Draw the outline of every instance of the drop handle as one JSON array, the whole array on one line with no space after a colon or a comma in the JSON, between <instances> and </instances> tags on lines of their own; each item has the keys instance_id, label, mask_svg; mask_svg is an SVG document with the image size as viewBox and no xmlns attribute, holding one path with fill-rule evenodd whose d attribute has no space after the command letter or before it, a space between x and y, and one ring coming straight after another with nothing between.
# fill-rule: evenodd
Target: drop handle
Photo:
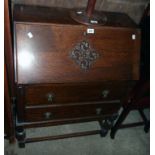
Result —
<instances>
[{"instance_id":1,"label":"drop handle","mask_svg":"<svg viewBox=\"0 0 155 155\"><path fill-rule=\"evenodd\" d=\"M53 102L54 96L54 94L53 93L49 93L46 95L48 102Z\"/></svg>"},{"instance_id":2,"label":"drop handle","mask_svg":"<svg viewBox=\"0 0 155 155\"><path fill-rule=\"evenodd\" d=\"M45 112L43 115L46 120L53 118L52 117L52 113L50 112Z\"/></svg>"},{"instance_id":3,"label":"drop handle","mask_svg":"<svg viewBox=\"0 0 155 155\"><path fill-rule=\"evenodd\" d=\"M102 92L102 96L103 98L107 98L108 96L110 91L108 90L103 90Z\"/></svg>"},{"instance_id":4,"label":"drop handle","mask_svg":"<svg viewBox=\"0 0 155 155\"><path fill-rule=\"evenodd\" d=\"M99 115L102 113L102 108L96 108L96 114Z\"/></svg>"}]
</instances>

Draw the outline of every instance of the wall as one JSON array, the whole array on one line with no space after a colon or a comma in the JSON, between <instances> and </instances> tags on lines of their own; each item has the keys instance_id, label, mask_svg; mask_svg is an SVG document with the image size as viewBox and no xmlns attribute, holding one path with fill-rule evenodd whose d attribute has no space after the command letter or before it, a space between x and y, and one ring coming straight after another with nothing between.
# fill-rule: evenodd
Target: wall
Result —
<instances>
[{"instance_id":1,"label":"wall","mask_svg":"<svg viewBox=\"0 0 155 155\"><path fill-rule=\"evenodd\" d=\"M139 23L140 20L144 11L144 10L149 2L149 0L97 0L96 5L96 9L99 10L111 11L120 12L124 12L128 14L136 23ZM35 5L52 6L64 7L68 8L81 7L85 7L87 3L88 0L12 0L13 3L28 4Z\"/></svg>"}]
</instances>

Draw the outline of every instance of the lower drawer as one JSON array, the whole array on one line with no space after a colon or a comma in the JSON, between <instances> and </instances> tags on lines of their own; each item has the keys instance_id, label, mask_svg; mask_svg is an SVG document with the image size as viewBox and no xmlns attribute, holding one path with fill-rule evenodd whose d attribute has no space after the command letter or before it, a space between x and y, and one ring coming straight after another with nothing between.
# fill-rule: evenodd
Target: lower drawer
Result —
<instances>
[{"instance_id":1,"label":"lower drawer","mask_svg":"<svg viewBox=\"0 0 155 155\"><path fill-rule=\"evenodd\" d=\"M92 104L88 103L74 104L64 105L58 105L46 107L26 107L25 112L25 120L28 121L43 121L50 120L75 118L79 117L96 116L101 116L115 113L120 108L120 104L119 100L115 100L117 101L110 101L106 103L101 102L91 103Z\"/></svg>"}]
</instances>

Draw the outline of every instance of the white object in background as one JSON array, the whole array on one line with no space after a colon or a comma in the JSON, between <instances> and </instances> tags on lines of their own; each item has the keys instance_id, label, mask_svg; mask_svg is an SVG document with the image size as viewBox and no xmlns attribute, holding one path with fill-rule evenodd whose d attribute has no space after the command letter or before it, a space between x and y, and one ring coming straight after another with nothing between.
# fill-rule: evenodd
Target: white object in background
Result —
<instances>
[{"instance_id":1,"label":"white object in background","mask_svg":"<svg viewBox=\"0 0 155 155\"><path fill-rule=\"evenodd\" d=\"M82 14L82 11L77 11L77 14Z\"/></svg>"},{"instance_id":2,"label":"white object in background","mask_svg":"<svg viewBox=\"0 0 155 155\"><path fill-rule=\"evenodd\" d=\"M132 40L135 40L136 39L136 35L134 34L132 34Z\"/></svg>"},{"instance_id":3,"label":"white object in background","mask_svg":"<svg viewBox=\"0 0 155 155\"><path fill-rule=\"evenodd\" d=\"M98 24L98 21L96 20L91 20L90 22L93 24Z\"/></svg>"},{"instance_id":4,"label":"white object in background","mask_svg":"<svg viewBox=\"0 0 155 155\"><path fill-rule=\"evenodd\" d=\"M33 34L30 32L27 33L27 34L30 39L33 38Z\"/></svg>"},{"instance_id":5,"label":"white object in background","mask_svg":"<svg viewBox=\"0 0 155 155\"><path fill-rule=\"evenodd\" d=\"M88 34L94 34L95 32L95 30L90 28L88 28L87 31Z\"/></svg>"}]
</instances>

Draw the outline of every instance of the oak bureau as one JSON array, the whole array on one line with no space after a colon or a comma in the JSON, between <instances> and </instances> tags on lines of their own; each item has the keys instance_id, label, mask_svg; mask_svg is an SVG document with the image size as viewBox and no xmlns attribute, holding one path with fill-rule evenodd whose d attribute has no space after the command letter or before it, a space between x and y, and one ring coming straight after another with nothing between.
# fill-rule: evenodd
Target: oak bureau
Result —
<instances>
[{"instance_id":1,"label":"oak bureau","mask_svg":"<svg viewBox=\"0 0 155 155\"><path fill-rule=\"evenodd\" d=\"M16 93L17 100L16 101L16 136L21 147L26 143L35 141L62 138L100 133L104 137L111 126L121 106L121 102L125 97L134 84L139 78L139 68L140 32L136 25L126 14L109 12L96 12L105 19L98 24L96 20L90 21L94 24L83 24L73 19L74 17L72 10L60 8L53 8L34 6L14 5L14 57ZM90 131L83 133L73 133L66 135L32 138L27 138L25 132L25 128L51 126L69 123L86 122L88 121L99 121L102 130ZM80 15L82 11L76 13Z\"/></svg>"}]
</instances>

